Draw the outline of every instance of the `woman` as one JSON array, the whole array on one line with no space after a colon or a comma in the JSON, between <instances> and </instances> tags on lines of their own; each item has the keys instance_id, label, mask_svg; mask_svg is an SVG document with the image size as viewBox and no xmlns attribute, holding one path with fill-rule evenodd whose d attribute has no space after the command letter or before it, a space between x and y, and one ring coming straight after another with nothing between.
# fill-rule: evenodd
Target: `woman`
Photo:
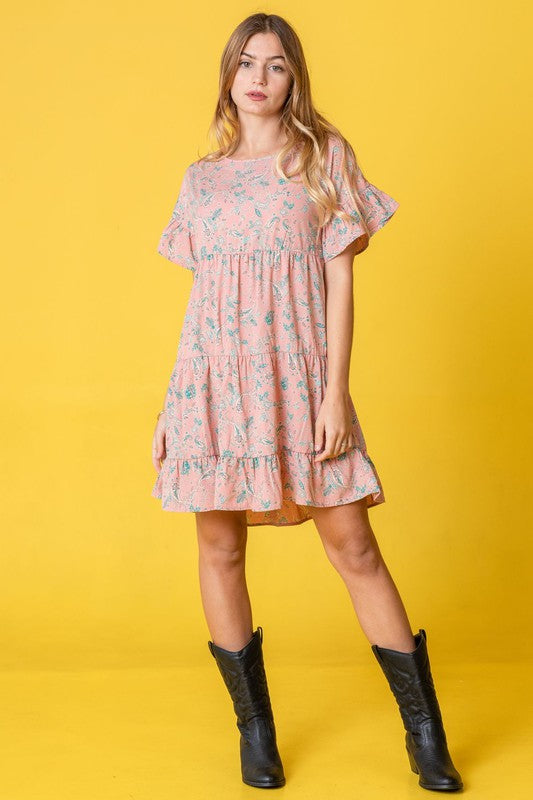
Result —
<instances>
[{"instance_id":1,"label":"woman","mask_svg":"<svg viewBox=\"0 0 533 800\"><path fill-rule=\"evenodd\" d=\"M368 508L384 502L384 494L349 393L349 366L353 327L352 261L397 209L399 203L367 181L347 140L313 108L306 64L298 36L282 17L257 13L244 20L232 34L222 55L219 99L211 130L219 148L188 166L172 216L161 237L158 252L195 273L175 364L153 437L153 462L158 474L152 493L166 510L196 512L201 599L212 639L208 644L232 698L239 731L242 780L255 787L283 786L285 781L263 661L261 626L255 632L244 572L248 525L295 525L313 519L329 559L346 583L359 621L397 701L404 724L409 762L424 788L449 791L462 788L461 779L451 760L431 674L423 628L414 636L399 593L383 559L368 519Z\"/></svg>"}]
</instances>

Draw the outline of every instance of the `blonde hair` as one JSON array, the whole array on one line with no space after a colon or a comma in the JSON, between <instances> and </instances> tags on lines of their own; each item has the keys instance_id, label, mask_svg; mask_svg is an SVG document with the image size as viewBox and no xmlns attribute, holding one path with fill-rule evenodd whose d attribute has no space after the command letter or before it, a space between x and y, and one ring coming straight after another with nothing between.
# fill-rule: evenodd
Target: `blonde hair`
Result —
<instances>
[{"instance_id":1,"label":"blonde hair","mask_svg":"<svg viewBox=\"0 0 533 800\"><path fill-rule=\"evenodd\" d=\"M254 34L271 32L277 35L283 47L289 72L292 80L281 115L281 127L287 137L287 142L276 158L275 167L279 176L287 180L298 176L316 205L319 231L334 215L349 221L350 217L339 205L335 186L327 172L327 158L330 136L336 137L342 149L341 168L342 178L355 206L362 211L363 205L357 191L355 177L358 164L353 148L336 127L324 118L315 108L312 101L309 76L302 47L298 36L286 20L275 14L257 13L249 16L240 23L231 34L221 56L219 80L219 95L214 116L208 130L208 139L214 140L216 149L199 159L199 161L217 161L230 156L239 147L240 127L237 109L230 92L245 43ZM293 151L295 156L292 168L282 166L285 159Z\"/></svg>"}]
</instances>

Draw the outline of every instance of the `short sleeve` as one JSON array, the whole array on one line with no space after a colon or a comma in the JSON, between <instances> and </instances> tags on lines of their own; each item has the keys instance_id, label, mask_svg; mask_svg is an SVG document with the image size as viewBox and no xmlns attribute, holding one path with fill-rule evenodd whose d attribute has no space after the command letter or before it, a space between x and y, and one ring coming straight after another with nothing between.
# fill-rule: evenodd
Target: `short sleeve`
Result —
<instances>
[{"instance_id":1,"label":"short sleeve","mask_svg":"<svg viewBox=\"0 0 533 800\"><path fill-rule=\"evenodd\" d=\"M195 254L193 221L194 217L193 206L193 196L191 176L191 164L185 172L180 189L178 198L175 204L170 220L162 232L159 242L157 252L174 263L178 264L194 272L197 265L197 260Z\"/></svg>"},{"instance_id":2,"label":"short sleeve","mask_svg":"<svg viewBox=\"0 0 533 800\"><path fill-rule=\"evenodd\" d=\"M345 181L342 176L342 144L338 138L332 137L329 144L327 166L329 175L336 188L339 205L350 217L349 221L334 215L321 230L321 248L324 261L328 261L340 254L351 243L362 236L358 253L363 252L368 246L370 237L390 219L400 204L397 201L368 181L363 174L358 164L354 170L351 160L347 163L348 173L358 193L361 203L360 209L350 198Z\"/></svg>"}]
</instances>

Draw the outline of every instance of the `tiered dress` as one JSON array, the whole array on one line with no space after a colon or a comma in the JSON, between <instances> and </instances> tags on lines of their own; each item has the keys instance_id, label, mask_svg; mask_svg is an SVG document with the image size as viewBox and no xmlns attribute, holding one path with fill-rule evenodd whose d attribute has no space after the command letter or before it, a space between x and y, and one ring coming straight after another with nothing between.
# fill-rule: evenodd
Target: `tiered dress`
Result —
<instances>
[{"instance_id":1,"label":"tiered dress","mask_svg":"<svg viewBox=\"0 0 533 800\"><path fill-rule=\"evenodd\" d=\"M358 237L371 236L391 218L399 203L366 180L358 165L352 176L364 205L362 215L352 203L341 175L341 147L339 138L329 136L328 170L350 222L335 216L317 236L318 223L314 205L301 181L282 180L274 171L275 156L241 160L226 158L217 162L194 162L187 167L172 216L161 236L157 252L193 272L193 283L165 400L166 420L166 455L151 494L169 511L246 510L247 525L295 525L311 519L309 506L337 506L366 497L368 507L385 502L383 486L367 450L361 426L351 400L353 430L356 446L336 457L315 462L315 422L327 387L327 360L325 270L335 266L326 264ZM363 250L369 239L360 239Z\"/></svg>"}]
</instances>

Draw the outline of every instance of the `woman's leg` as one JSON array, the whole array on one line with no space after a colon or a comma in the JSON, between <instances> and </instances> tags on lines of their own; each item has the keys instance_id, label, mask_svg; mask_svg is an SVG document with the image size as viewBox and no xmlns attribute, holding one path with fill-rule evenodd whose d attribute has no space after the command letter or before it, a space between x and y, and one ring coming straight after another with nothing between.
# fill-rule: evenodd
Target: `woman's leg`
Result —
<instances>
[{"instance_id":1,"label":"woman's leg","mask_svg":"<svg viewBox=\"0 0 533 800\"><path fill-rule=\"evenodd\" d=\"M243 782L252 786L268 788L283 786L285 782L283 766L277 745L276 731L263 658L262 644L263 634L260 626L253 633L251 606L245 578L245 560L247 537L246 512L214 511L196 512L201 595L206 618L212 639L208 644L231 696L240 734L241 775Z\"/></svg>"},{"instance_id":2,"label":"woman's leg","mask_svg":"<svg viewBox=\"0 0 533 800\"><path fill-rule=\"evenodd\" d=\"M309 507L328 558L345 582L360 624L370 643L405 652L414 651L415 643L407 614L397 588L384 561L368 518L367 499L363 499L345 505L330 507Z\"/></svg>"},{"instance_id":3,"label":"woman's leg","mask_svg":"<svg viewBox=\"0 0 533 800\"><path fill-rule=\"evenodd\" d=\"M247 536L246 513L239 511L212 510L214 511L196 512L196 522L199 553L199 572L201 596L206 620L213 642L219 646L232 651L238 650L251 640L252 632L252 614L245 574L245 564Z\"/></svg>"},{"instance_id":4,"label":"woman's leg","mask_svg":"<svg viewBox=\"0 0 533 800\"><path fill-rule=\"evenodd\" d=\"M405 741L411 769L419 775L419 785L427 789L453 791L463 788L462 780L452 761L448 748L439 705L435 691L427 649L425 630L421 629L414 638L401 598L383 559L368 519L367 499L363 498L347 505L324 508L311 507L311 512L328 557L342 577L347 587L362 628L370 643L398 704L406 733Z\"/></svg>"}]
</instances>

